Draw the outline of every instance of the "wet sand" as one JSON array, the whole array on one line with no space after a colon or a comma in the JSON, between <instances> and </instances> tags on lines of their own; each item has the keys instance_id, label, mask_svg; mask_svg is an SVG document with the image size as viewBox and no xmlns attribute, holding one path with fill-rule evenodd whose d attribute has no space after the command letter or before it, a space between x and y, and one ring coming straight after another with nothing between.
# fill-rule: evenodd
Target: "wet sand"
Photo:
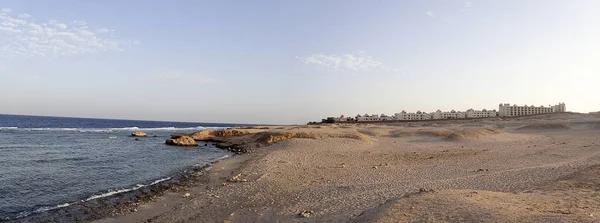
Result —
<instances>
[{"instance_id":1,"label":"wet sand","mask_svg":"<svg viewBox=\"0 0 600 223\"><path fill-rule=\"evenodd\" d=\"M248 147L248 153L219 162L189 190L169 193L155 201L137 207L137 212L96 222L421 222L600 222L600 118L575 114L561 114L503 120L493 119L427 123L409 123L378 125L342 125L270 127L239 137L235 143Z\"/></svg>"}]
</instances>

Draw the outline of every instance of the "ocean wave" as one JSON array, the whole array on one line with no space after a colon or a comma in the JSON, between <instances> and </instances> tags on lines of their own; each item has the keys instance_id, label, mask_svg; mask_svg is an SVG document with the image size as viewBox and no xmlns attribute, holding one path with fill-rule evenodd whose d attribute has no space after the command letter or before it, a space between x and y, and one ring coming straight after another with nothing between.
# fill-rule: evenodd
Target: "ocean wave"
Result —
<instances>
[{"instance_id":1,"label":"ocean wave","mask_svg":"<svg viewBox=\"0 0 600 223\"><path fill-rule=\"evenodd\" d=\"M130 188L115 190L110 190L109 192L97 195L94 195L84 200L84 201L88 201L100 198L106 197L117 194L131 191L136 190L145 186L146 185L139 184L135 186L131 188Z\"/></svg>"},{"instance_id":2,"label":"ocean wave","mask_svg":"<svg viewBox=\"0 0 600 223\"><path fill-rule=\"evenodd\" d=\"M197 131L211 129L222 129L228 127L210 127L198 126L196 127L160 127L146 128L134 127L112 128L29 128L7 127L0 127L0 131L9 131L9 130L13 131L17 130L18 131L66 131L68 132L73 131L77 131L83 133L107 133L125 131L150 131L148 132L157 131Z\"/></svg>"},{"instance_id":3,"label":"ocean wave","mask_svg":"<svg viewBox=\"0 0 600 223\"><path fill-rule=\"evenodd\" d=\"M168 178L164 178L157 180L156 180L149 184L148 185L138 184L130 188L119 189L115 190L109 190L108 192L96 195L91 196L83 201L88 201L96 199L110 196L121 193L137 190L143 187L154 185L164 181L169 180L172 178L170 177L166 177Z\"/></svg>"},{"instance_id":4,"label":"ocean wave","mask_svg":"<svg viewBox=\"0 0 600 223\"><path fill-rule=\"evenodd\" d=\"M26 211L18 213L15 218L16 219L28 216L32 214L41 213L56 209L66 207L71 205L74 203L65 203L63 204L62 204L54 206L47 206L38 208L32 211ZM12 220L9 218L7 218L3 220Z\"/></svg>"},{"instance_id":5,"label":"ocean wave","mask_svg":"<svg viewBox=\"0 0 600 223\"><path fill-rule=\"evenodd\" d=\"M19 130L28 131L76 131L80 129L76 128L19 128Z\"/></svg>"}]
</instances>

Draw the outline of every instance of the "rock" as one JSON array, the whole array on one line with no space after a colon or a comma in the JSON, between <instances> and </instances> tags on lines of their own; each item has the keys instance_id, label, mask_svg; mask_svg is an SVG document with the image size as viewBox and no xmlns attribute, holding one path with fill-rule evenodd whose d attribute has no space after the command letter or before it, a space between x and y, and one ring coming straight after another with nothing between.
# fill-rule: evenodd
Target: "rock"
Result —
<instances>
[{"instance_id":1,"label":"rock","mask_svg":"<svg viewBox=\"0 0 600 223\"><path fill-rule=\"evenodd\" d=\"M313 216L314 215L314 211L308 210L306 210L301 212L300 211L299 215L304 218L309 218Z\"/></svg>"},{"instance_id":2,"label":"rock","mask_svg":"<svg viewBox=\"0 0 600 223\"><path fill-rule=\"evenodd\" d=\"M140 141L142 139L138 138L135 138L136 141Z\"/></svg>"},{"instance_id":3,"label":"rock","mask_svg":"<svg viewBox=\"0 0 600 223\"><path fill-rule=\"evenodd\" d=\"M198 145L195 140L188 136L180 136L180 137L173 139L167 139L165 143L169 145L182 146L198 146Z\"/></svg>"},{"instance_id":4,"label":"rock","mask_svg":"<svg viewBox=\"0 0 600 223\"><path fill-rule=\"evenodd\" d=\"M138 137L146 137L147 135L146 133L139 131L135 132L133 132L132 131L131 136Z\"/></svg>"},{"instance_id":5,"label":"rock","mask_svg":"<svg viewBox=\"0 0 600 223\"><path fill-rule=\"evenodd\" d=\"M189 136L189 134L183 133L173 133L175 134L171 134L171 139L175 139L179 138L183 136Z\"/></svg>"},{"instance_id":6,"label":"rock","mask_svg":"<svg viewBox=\"0 0 600 223\"><path fill-rule=\"evenodd\" d=\"M234 176L227 180L230 182L246 182L241 179L240 178L242 174L240 174L242 173L238 174Z\"/></svg>"},{"instance_id":7,"label":"rock","mask_svg":"<svg viewBox=\"0 0 600 223\"><path fill-rule=\"evenodd\" d=\"M190 193L186 193L182 196L185 198L187 198L191 196L191 194Z\"/></svg>"}]
</instances>

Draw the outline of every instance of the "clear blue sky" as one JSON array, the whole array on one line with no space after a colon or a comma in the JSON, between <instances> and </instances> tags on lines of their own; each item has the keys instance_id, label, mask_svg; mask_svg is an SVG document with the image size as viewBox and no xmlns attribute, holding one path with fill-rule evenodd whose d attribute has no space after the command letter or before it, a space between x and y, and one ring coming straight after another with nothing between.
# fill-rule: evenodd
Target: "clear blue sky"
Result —
<instances>
[{"instance_id":1,"label":"clear blue sky","mask_svg":"<svg viewBox=\"0 0 600 223\"><path fill-rule=\"evenodd\" d=\"M547 105L565 102L569 111L585 112L600 110L600 0L569 1L454 1L448 0L420 1L320 1L233 1L59 0L55 1L1 0L0 9L0 113L138 119L216 122L285 124L303 123L329 116L423 110L430 112L435 110L496 109L499 103Z\"/></svg>"}]
</instances>

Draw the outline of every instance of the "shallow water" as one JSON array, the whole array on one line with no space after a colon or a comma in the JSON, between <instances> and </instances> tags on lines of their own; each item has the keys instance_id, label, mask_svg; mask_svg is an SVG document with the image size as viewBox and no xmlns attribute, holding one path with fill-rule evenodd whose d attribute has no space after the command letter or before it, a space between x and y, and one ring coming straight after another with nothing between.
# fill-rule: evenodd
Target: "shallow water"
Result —
<instances>
[{"instance_id":1,"label":"shallow water","mask_svg":"<svg viewBox=\"0 0 600 223\"><path fill-rule=\"evenodd\" d=\"M188 148L166 146L164 142L173 132L193 132L204 128L202 123L166 123L162 122L136 123L141 121L109 120L111 126L106 126L107 121L95 119L91 121L87 119L83 120L84 125L76 125L77 120L59 118L60 123L51 124L57 120L44 120L43 125L35 124L41 120L26 123L28 118L20 119L27 116L10 116L0 115L0 202L0 219L11 219L65 205L76 201L92 199L154 183L180 172L193 165L203 165L214 159L230 154L211 145ZM150 136L136 141L134 137L129 137L131 130L142 129ZM227 128L226 124L217 124ZM70 125L64 124L71 121Z\"/></svg>"}]
</instances>

